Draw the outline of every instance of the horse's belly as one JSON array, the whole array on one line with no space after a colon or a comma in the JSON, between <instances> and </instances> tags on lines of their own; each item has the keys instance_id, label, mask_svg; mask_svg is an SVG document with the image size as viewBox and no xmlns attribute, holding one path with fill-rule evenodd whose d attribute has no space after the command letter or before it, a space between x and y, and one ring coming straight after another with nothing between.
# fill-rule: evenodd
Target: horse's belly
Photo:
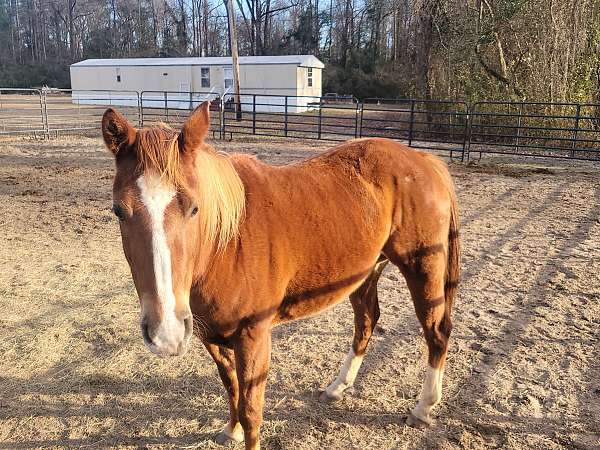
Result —
<instances>
[{"instance_id":1,"label":"horse's belly","mask_svg":"<svg viewBox=\"0 0 600 450\"><path fill-rule=\"evenodd\" d=\"M305 289L300 289L289 293L284 299L280 307L276 322L279 323L310 316L317 314L328 308L333 306L346 298L360 286L370 274L370 270L365 272Z\"/></svg>"}]
</instances>

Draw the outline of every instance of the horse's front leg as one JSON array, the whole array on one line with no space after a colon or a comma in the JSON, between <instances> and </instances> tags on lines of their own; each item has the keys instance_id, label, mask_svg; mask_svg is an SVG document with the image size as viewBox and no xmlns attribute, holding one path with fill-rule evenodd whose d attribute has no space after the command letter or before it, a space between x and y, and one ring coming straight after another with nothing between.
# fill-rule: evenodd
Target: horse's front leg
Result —
<instances>
[{"instance_id":1,"label":"horse's front leg","mask_svg":"<svg viewBox=\"0 0 600 450\"><path fill-rule=\"evenodd\" d=\"M242 442L244 438L244 433L238 418L239 388L235 364L235 359L233 350L212 344L204 343L205 346L217 365L219 374L228 394L230 413L230 419L227 425L216 437L216 442L223 445L229 441Z\"/></svg>"},{"instance_id":2,"label":"horse's front leg","mask_svg":"<svg viewBox=\"0 0 600 450\"><path fill-rule=\"evenodd\" d=\"M239 412L239 419L244 430L245 446L246 450L260 450L260 438L259 433L262 420L265 388L269 367L271 348L271 333L269 324L262 323L255 325L247 326L242 330L234 347L238 380L240 389Z\"/></svg>"}]
</instances>

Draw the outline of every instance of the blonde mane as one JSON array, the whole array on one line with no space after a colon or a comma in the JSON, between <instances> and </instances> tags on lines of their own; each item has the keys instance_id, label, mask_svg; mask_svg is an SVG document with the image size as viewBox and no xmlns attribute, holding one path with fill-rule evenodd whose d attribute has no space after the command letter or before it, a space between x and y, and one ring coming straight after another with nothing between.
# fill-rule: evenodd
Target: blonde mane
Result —
<instances>
[{"instance_id":1,"label":"blonde mane","mask_svg":"<svg viewBox=\"0 0 600 450\"><path fill-rule=\"evenodd\" d=\"M202 227L202 238L205 243L214 243L217 250L221 250L226 244L238 234L240 224L245 212L245 188L228 155L220 153L201 150L197 157L197 166L200 172L200 184L201 200L198 206L200 210Z\"/></svg>"},{"instance_id":2,"label":"blonde mane","mask_svg":"<svg viewBox=\"0 0 600 450\"><path fill-rule=\"evenodd\" d=\"M199 218L201 230L201 239L205 245L214 245L217 251L223 249L228 242L238 234L239 226L245 212L245 191L244 186L228 155L216 152L208 146L197 150L196 163L199 179L199 192L194 193L198 198ZM143 173L150 171L158 173L163 181L175 187L180 191L185 191L187 188L183 171L177 132L164 123L153 127L139 130L137 150L138 169Z\"/></svg>"},{"instance_id":3,"label":"blonde mane","mask_svg":"<svg viewBox=\"0 0 600 450\"><path fill-rule=\"evenodd\" d=\"M143 173L150 171L154 171L158 173L162 180L178 188L182 186L184 180L180 166L180 154L177 142L178 138L178 133L166 124L160 123L150 128L143 128L138 131L137 155L138 169Z\"/></svg>"}]
</instances>

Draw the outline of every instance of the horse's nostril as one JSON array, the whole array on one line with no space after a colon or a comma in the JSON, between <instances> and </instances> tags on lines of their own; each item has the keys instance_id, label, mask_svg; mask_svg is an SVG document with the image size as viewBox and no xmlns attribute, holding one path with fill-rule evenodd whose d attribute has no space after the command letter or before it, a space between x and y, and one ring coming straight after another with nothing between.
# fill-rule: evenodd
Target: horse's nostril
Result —
<instances>
[{"instance_id":1,"label":"horse's nostril","mask_svg":"<svg viewBox=\"0 0 600 450\"><path fill-rule=\"evenodd\" d=\"M141 329L144 341L148 344L152 344L153 343L151 338L150 337L148 328L148 324L147 323L144 319L141 323Z\"/></svg>"}]
</instances>

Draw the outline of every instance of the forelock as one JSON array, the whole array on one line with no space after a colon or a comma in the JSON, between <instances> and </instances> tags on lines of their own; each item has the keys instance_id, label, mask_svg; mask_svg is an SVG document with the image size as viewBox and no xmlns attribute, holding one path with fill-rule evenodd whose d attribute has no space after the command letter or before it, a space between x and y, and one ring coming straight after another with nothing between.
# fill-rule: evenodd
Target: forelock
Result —
<instances>
[{"instance_id":1,"label":"forelock","mask_svg":"<svg viewBox=\"0 0 600 450\"><path fill-rule=\"evenodd\" d=\"M150 172L156 173L165 181L171 185L178 187L182 186L183 182L183 175L180 164L180 151L178 141L178 133L166 124L157 124L157 125L139 130L137 139L136 154L139 172L146 174Z\"/></svg>"}]
</instances>

